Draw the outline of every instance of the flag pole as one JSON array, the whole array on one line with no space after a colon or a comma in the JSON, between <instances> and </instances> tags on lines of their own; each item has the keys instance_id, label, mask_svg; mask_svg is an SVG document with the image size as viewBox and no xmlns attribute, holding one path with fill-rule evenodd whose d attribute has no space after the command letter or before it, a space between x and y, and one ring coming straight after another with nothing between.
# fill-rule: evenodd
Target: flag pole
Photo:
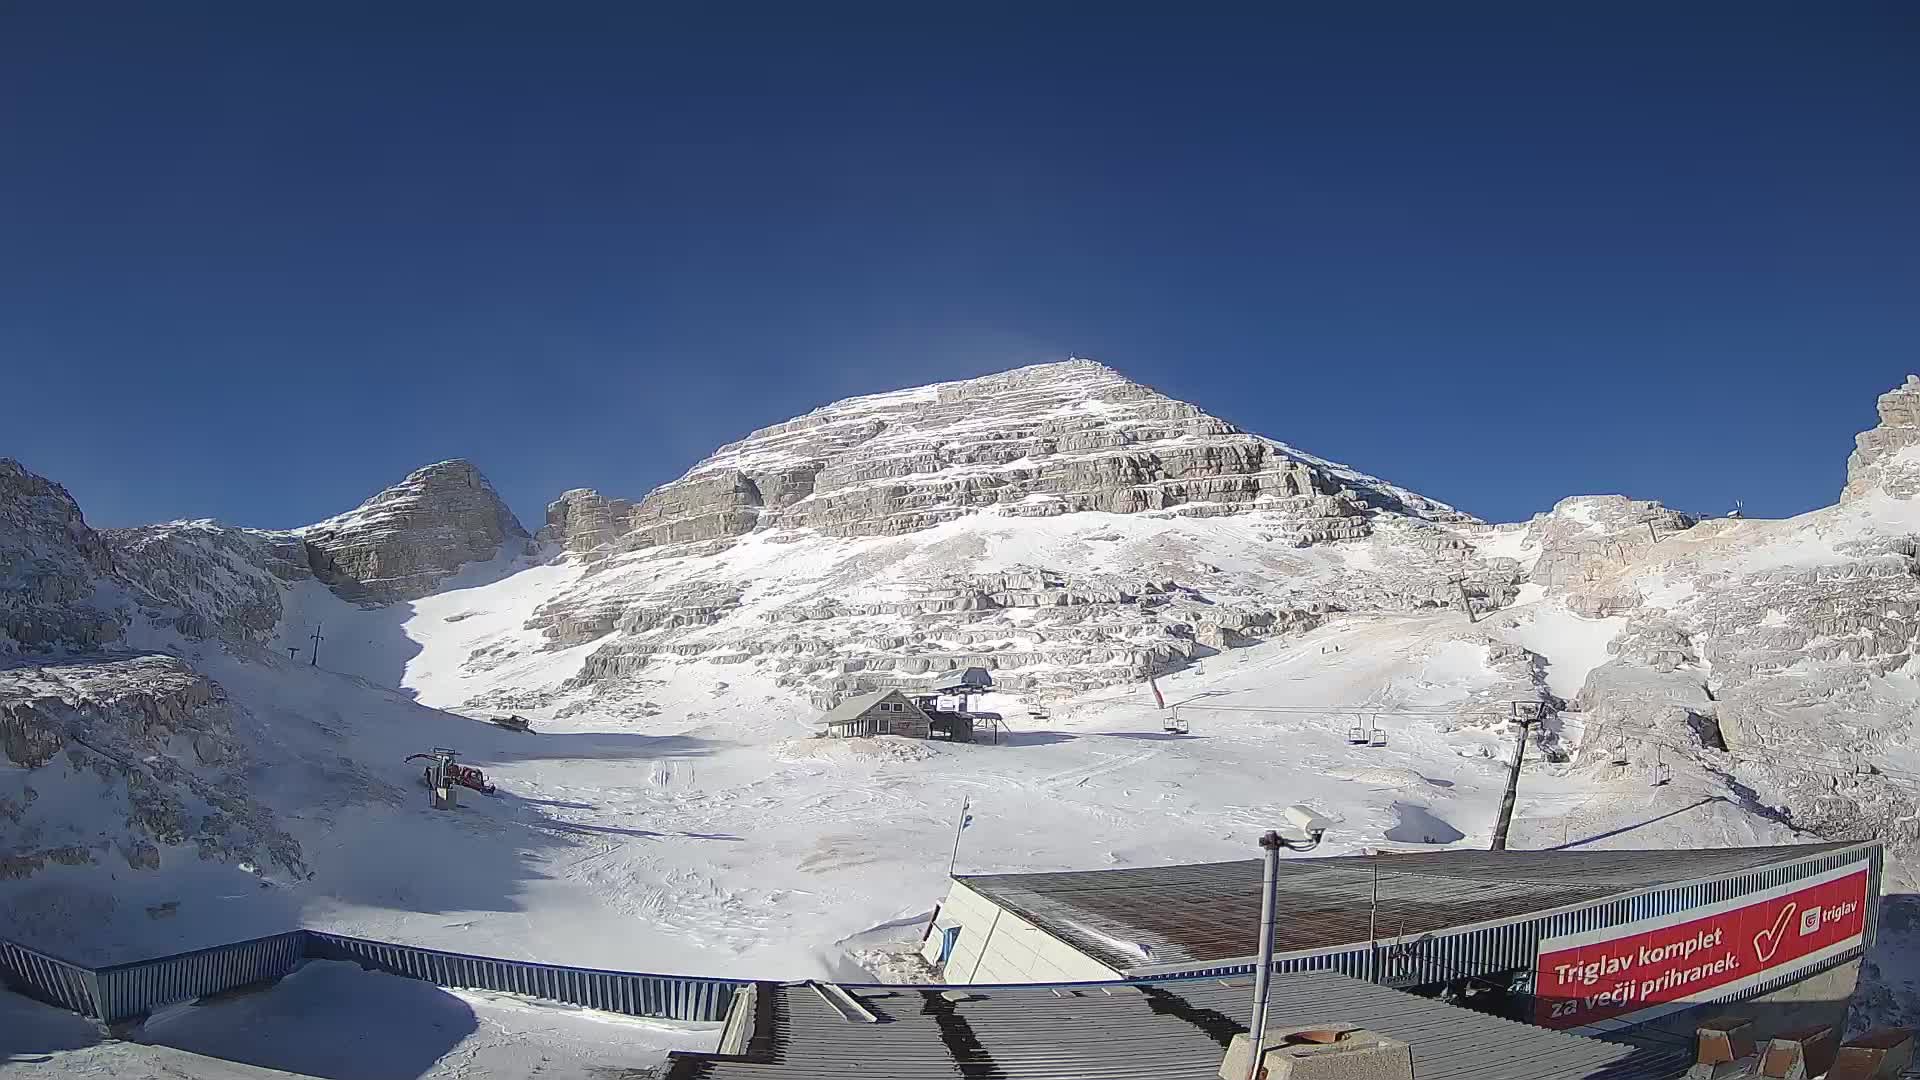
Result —
<instances>
[{"instance_id":1,"label":"flag pole","mask_svg":"<svg viewBox=\"0 0 1920 1080\"><path fill-rule=\"evenodd\" d=\"M970 796L965 796L963 802L955 834L955 838L949 868L949 877L951 877L957 864L957 854L961 836L968 822L970 802Z\"/></svg>"}]
</instances>

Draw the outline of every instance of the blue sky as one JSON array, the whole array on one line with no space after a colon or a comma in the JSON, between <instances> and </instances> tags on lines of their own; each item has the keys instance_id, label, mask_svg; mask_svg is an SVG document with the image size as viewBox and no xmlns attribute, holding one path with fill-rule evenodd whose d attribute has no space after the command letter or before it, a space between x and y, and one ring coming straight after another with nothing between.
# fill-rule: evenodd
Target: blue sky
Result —
<instances>
[{"instance_id":1,"label":"blue sky","mask_svg":"<svg viewBox=\"0 0 1920 1080\"><path fill-rule=\"evenodd\" d=\"M1522 518L1569 494L1618 490L1700 511L1787 515L1833 501L1853 434L1872 423L1874 397L1920 366L1920 6L1864 3L1190 5L890 5L413 4L123 4L0 5L0 451L66 484L98 526L197 516L282 528L342 511L419 464L457 455L475 459L530 526L570 486L636 497L732 438L841 396L979 374L1077 352L1239 423L1499 520Z\"/></svg>"}]
</instances>

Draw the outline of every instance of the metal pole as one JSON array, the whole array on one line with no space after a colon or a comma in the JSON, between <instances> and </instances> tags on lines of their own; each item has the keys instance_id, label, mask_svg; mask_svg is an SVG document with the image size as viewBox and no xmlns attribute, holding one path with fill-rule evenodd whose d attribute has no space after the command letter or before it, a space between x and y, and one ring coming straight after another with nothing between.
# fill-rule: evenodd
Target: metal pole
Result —
<instances>
[{"instance_id":1,"label":"metal pole","mask_svg":"<svg viewBox=\"0 0 1920 1080\"><path fill-rule=\"evenodd\" d=\"M1272 959L1274 947L1274 927L1277 886L1277 870L1282 839L1276 831L1270 831L1258 840L1264 854L1262 917L1259 938L1259 966L1256 973L1255 1001L1250 1031L1251 1062L1247 1080L1259 1080L1263 1055L1263 1043L1269 995Z\"/></svg>"},{"instance_id":2,"label":"metal pole","mask_svg":"<svg viewBox=\"0 0 1920 1080\"><path fill-rule=\"evenodd\" d=\"M1369 921L1369 973L1373 982L1379 983L1378 960L1377 927L1379 868L1377 864L1373 867Z\"/></svg>"},{"instance_id":3,"label":"metal pole","mask_svg":"<svg viewBox=\"0 0 1920 1080\"><path fill-rule=\"evenodd\" d=\"M957 853L963 831L967 822L970 804L970 796L965 796L963 800L963 806L959 816L952 853L950 858L949 877L951 877L957 864Z\"/></svg>"},{"instance_id":4,"label":"metal pole","mask_svg":"<svg viewBox=\"0 0 1920 1080\"><path fill-rule=\"evenodd\" d=\"M1509 826L1514 809L1528 731L1533 721L1529 719L1516 719L1519 729L1512 762L1490 850L1506 851Z\"/></svg>"}]
</instances>

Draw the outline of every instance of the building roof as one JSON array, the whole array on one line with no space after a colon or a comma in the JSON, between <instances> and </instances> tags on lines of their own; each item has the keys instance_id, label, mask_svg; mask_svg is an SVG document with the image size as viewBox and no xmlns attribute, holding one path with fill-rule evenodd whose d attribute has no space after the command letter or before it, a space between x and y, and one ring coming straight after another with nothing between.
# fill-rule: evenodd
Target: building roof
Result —
<instances>
[{"instance_id":1,"label":"building roof","mask_svg":"<svg viewBox=\"0 0 1920 1080\"><path fill-rule=\"evenodd\" d=\"M994 686L994 681L985 667L968 667L961 672L939 683L940 692L952 690L980 690Z\"/></svg>"},{"instance_id":2,"label":"building roof","mask_svg":"<svg viewBox=\"0 0 1920 1080\"><path fill-rule=\"evenodd\" d=\"M1231 1036L1245 1031L1252 995L1251 978L1000 987L843 986L878 1022L850 1021L810 984L759 984L755 1028L742 1056L676 1054L667 1080L837 1080L854 1075L904 1080L962 1077L1000 1077L1027 1080L1215 1080ZM1596 1040L1536 1028L1327 972L1279 976L1270 989L1269 1026L1354 1023L1410 1043L1421 1080L1664 1080L1683 1075L1692 1057L1678 1042L1640 1045Z\"/></svg>"},{"instance_id":3,"label":"building roof","mask_svg":"<svg viewBox=\"0 0 1920 1080\"><path fill-rule=\"evenodd\" d=\"M1516 917L1673 883L1722 876L1851 846L1836 843L1771 847L1686 850L1557 851L1449 851L1282 860L1276 909L1275 950L1281 954L1367 942L1371 924L1382 937L1411 935ZM962 876L956 880L1117 972L1164 970L1168 966L1249 960L1257 953L1262 863L1255 860L1073 872ZM1372 908L1377 867L1377 914Z\"/></svg>"},{"instance_id":4,"label":"building roof","mask_svg":"<svg viewBox=\"0 0 1920 1080\"><path fill-rule=\"evenodd\" d=\"M841 701L825 714L817 723L827 725L854 720L884 699L897 694L898 690L886 689L850 697Z\"/></svg>"}]
</instances>

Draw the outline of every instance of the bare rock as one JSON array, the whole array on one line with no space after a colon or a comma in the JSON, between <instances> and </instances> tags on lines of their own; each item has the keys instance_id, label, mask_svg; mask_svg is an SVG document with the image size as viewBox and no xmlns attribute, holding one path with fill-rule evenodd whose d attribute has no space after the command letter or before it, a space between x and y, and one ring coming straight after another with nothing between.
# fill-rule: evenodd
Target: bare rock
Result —
<instances>
[{"instance_id":1,"label":"bare rock","mask_svg":"<svg viewBox=\"0 0 1920 1080\"><path fill-rule=\"evenodd\" d=\"M1633 500L1617 495L1579 496L1561 500L1550 513L1536 516L1528 527L1528 541L1541 550L1529 576L1534 583L1550 588L1589 591L1649 554L1659 540L1697 525L1698 518L1666 508L1657 502ZM1616 602L1626 593L1614 593L1594 608L1619 606Z\"/></svg>"},{"instance_id":2,"label":"bare rock","mask_svg":"<svg viewBox=\"0 0 1920 1080\"><path fill-rule=\"evenodd\" d=\"M160 622L191 638L211 638L258 643L271 641L284 615L282 597L284 586L313 578L305 543L297 533L243 529L202 520L111 530L103 534L124 577L142 593L142 602Z\"/></svg>"},{"instance_id":3,"label":"bare rock","mask_svg":"<svg viewBox=\"0 0 1920 1080\"><path fill-rule=\"evenodd\" d=\"M1856 446L1847 461L1847 481L1841 495L1843 503L1877 492L1901 499L1911 498L1920 491L1920 456L1910 449L1920 443L1920 376L1909 374L1902 385L1881 395L1877 402L1878 422L1875 427L1856 436Z\"/></svg>"},{"instance_id":4,"label":"bare rock","mask_svg":"<svg viewBox=\"0 0 1920 1080\"><path fill-rule=\"evenodd\" d=\"M0 457L0 653L57 649L91 651L121 636L125 615L97 598L96 585L115 576L113 557L106 543L86 523L78 505L64 488L25 469L18 461Z\"/></svg>"},{"instance_id":5,"label":"bare rock","mask_svg":"<svg viewBox=\"0 0 1920 1080\"><path fill-rule=\"evenodd\" d=\"M730 539L761 528L808 529L835 536L901 535L967 515L1052 516L1075 512L1217 514L1270 508L1298 519L1297 542L1314 543L1365 536L1372 508L1454 522L1466 518L1449 507L1241 430L1186 403L1169 399L1090 360L1070 360L974 379L840 401L732 443L635 504L583 490L568 492L550 506L544 536L578 553Z\"/></svg>"},{"instance_id":6,"label":"bare rock","mask_svg":"<svg viewBox=\"0 0 1920 1080\"><path fill-rule=\"evenodd\" d=\"M249 778L256 765L232 749L230 704L218 687L176 656L121 655L45 659L0 669L0 745L17 769L14 778L0 783L0 799L12 833L39 838L36 849L18 857L0 873L29 877L51 863L93 859L92 848L112 845L135 870L157 867L162 847L191 846L202 859L279 864L294 873L304 873L298 843L278 828L272 811L252 796ZM98 787L98 791L69 793L42 801L31 782L42 769L54 769L53 783ZM77 804L96 808L83 818L71 813Z\"/></svg>"},{"instance_id":7,"label":"bare rock","mask_svg":"<svg viewBox=\"0 0 1920 1080\"><path fill-rule=\"evenodd\" d=\"M524 542L528 535L485 478L471 463L455 459L420 468L351 511L296 531L305 542L312 572L345 598L378 604L425 596L466 563L494 559L505 542Z\"/></svg>"}]
</instances>

